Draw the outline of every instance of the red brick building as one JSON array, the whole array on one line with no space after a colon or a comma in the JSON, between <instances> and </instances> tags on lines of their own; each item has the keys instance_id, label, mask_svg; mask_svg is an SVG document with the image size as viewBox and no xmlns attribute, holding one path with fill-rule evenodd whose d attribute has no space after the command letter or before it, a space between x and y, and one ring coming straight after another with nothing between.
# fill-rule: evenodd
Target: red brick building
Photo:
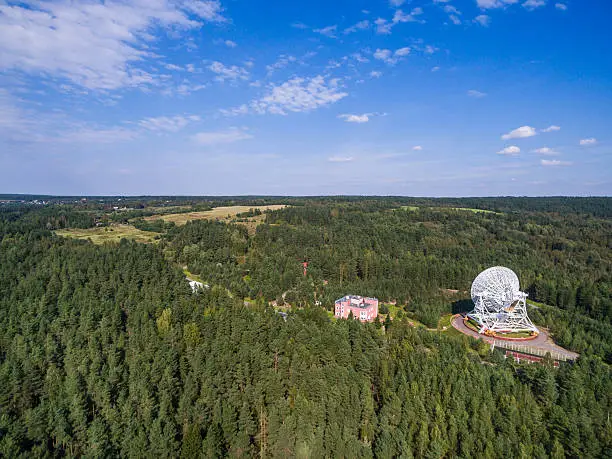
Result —
<instances>
[{"instance_id":1,"label":"red brick building","mask_svg":"<svg viewBox=\"0 0 612 459\"><path fill-rule=\"evenodd\" d=\"M372 322L377 319L378 311L378 299L353 295L346 295L346 296L335 301L335 317L340 318L347 318L352 311L353 318L360 320L362 322Z\"/></svg>"}]
</instances>

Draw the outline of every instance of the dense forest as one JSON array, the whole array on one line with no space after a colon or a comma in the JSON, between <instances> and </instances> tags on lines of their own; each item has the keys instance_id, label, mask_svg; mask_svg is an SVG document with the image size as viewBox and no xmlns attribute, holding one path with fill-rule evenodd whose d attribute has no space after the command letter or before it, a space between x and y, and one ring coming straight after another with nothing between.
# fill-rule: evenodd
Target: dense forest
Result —
<instances>
[{"instance_id":1,"label":"dense forest","mask_svg":"<svg viewBox=\"0 0 612 459\"><path fill-rule=\"evenodd\" d=\"M612 446L612 198L484 198L439 200L408 198L183 198L132 198L127 212L117 213L112 198L73 202L45 196L45 206L22 203L0 204L0 456L11 457L352 457L610 457ZM549 327L558 343L581 354L578 360L555 368L547 357L542 365L519 364L481 342L435 329L441 316L468 306L470 282L483 268L500 264L514 269L536 306L528 310L536 325ZM140 218L156 214L166 201L187 211L226 205L289 204L285 209L265 213L265 218L253 233L239 222L194 221L181 226ZM132 242L98 245L55 235L54 229L87 228L119 220L163 234L153 245ZM348 293L375 296L398 309L394 319L369 324L329 318L334 299ZM184 268L210 286L194 294L185 279ZM276 313L274 304L290 311L286 318ZM301 263L308 262L306 277Z\"/></svg>"}]
</instances>

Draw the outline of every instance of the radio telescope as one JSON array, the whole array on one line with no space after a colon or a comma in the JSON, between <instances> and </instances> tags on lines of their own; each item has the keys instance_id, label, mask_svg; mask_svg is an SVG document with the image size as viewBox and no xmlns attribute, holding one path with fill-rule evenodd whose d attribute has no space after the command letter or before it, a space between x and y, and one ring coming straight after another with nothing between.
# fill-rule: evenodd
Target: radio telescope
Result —
<instances>
[{"instance_id":1,"label":"radio telescope","mask_svg":"<svg viewBox=\"0 0 612 459\"><path fill-rule=\"evenodd\" d=\"M471 289L471 296L476 308L467 316L476 321L481 328L479 334L488 331L500 333L519 332L534 332L538 334L538 330L528 317L526 307L526 293L520 291L519 280L513 271L504 267L492 267L480 273L473 282Z\"/></svg>"}]
</instances>

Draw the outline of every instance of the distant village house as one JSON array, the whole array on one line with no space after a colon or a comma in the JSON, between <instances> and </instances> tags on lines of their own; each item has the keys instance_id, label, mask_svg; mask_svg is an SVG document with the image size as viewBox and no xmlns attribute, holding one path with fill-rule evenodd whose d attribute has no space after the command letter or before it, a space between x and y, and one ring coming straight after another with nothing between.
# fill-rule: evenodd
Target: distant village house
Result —
<instances>
[{"instance_id":1,"label":"distant village house","mask_svg":"<svg viewBox=\"0 0 612 459\"><path fill-rule=\"evenodd\" d=\"M377 319L378 311L378 299L374 298L364 297L356 295L346 295L346 296L335 301L335 317L340 318L348 318L350 313L352 312L353 318L360 320L362 322L372 322Z\"/></svg>"}]
</instances>

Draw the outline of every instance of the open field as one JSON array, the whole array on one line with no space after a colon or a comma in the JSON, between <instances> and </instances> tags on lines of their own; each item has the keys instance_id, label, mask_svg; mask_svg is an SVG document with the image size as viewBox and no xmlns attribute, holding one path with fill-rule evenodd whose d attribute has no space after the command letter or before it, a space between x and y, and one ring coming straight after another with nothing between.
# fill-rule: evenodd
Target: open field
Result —
<instances>
[{"instance_id":1,"label":"open field","mask_svg":"<svg viewBox=\"0 0 612 459\"><path fill-rule=\"evenodd\" d=\"M251 209L258 209L263 212L267 210L277 210L286 207L286 205L268 205L266 206L237 206L217 207L209 211L179 213L149 216L144 218L146 220L154 220L161 219L167 222L173 222L177 225L183 225L189 221L194 220L206 219L211 220L229 221L234 218L240 213L247 212ZM257 217L249 217L253 219Z\"/></svg>"},{"instance_id":2,"label":"open field","mask_svg":"<svg viewBox=\"0 0 612 459\"><path fill-rule=\"evenodd\" d=\"M159 233L143 231L135 228L130 225L113 225L105 227L100 227L85 229L72 228L68 229L56 230L55 233L60 236L86 240L90 240L96 244L102 244L108 242L118 242L123 238L144 243L150 243L155 241L155 237L159 235Z\"/></svg>"},{"instance_id":3,"label":"open field","mask_svg":"<svg viewBox=\"0 0 612 459\"><path fill-rule=\"evenodd\" d=\"M238 214L246 212L252 209L258 209L262 212L269 210L278 210L287 206L285 205L267 205L263 206L233 206L217 207L209 211L192 212L156 215L143 218L150 221L161 219L167 222L173 222L179 226L186 224L188 221L205 219L208 220L215 220L228 223L236 219ZM257 226L263 222L265 218L265 213L261 215L241 218L242 221L236 221L236 223L246 226L250 234L254 234Z\"/></svg>"}]
</instances>

